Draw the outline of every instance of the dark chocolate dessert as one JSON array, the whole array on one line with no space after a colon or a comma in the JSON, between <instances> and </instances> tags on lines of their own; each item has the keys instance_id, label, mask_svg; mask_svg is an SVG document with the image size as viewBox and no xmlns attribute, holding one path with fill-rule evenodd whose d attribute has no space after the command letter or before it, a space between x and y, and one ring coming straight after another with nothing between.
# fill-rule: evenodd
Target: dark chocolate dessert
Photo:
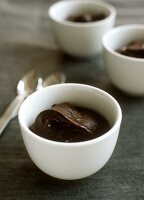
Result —
<instances>
[{"instance_id":1,"label":"dark chocolate dessert","mask_svg":"<svg viewBox=\"0 0 144 200\"><path fill-rule=\"evenodd\" d=\"M122 54L123 55L129 56L132 57L140 58L144 58L144 41L135 41L133 42L132 42L118 50L118 52Z\"/></svg>"},{"instance_id":2,"label":"dark chocolate dessert","mask_svg":"<svg viewBox=\"0 0 144 200\"><path fill-rule=\"evenodd\" d=\"M75 106L67 102L65 102L60 104L54 105L51 109L42 111L36 118L35 122L30 128L30 130L34 132L36 134L47 139L62 142L78 142L90 140L100 136L107 132L110 128L110 126L108 122L103 116L98 113L88 109Z\"/></svg>"},{"instance_id":3,"label":"dark chocolate dessert","mask_svg":"<svg viewBox=\"0 0 144 200\"><path fill-rule=\"evenodd\" d=\"M67 19L68 21L77 22L83 23L94 22L105 19L107 17L104 13L100 13L94 14L84 13L86 14L73 15L68 17Z\"/></svg>"}]
</instances>

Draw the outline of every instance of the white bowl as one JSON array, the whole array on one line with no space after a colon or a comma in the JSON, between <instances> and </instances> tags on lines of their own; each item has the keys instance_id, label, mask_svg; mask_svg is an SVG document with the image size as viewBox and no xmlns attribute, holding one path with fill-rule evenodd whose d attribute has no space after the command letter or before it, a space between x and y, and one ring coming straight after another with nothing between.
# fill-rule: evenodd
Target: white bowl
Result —
<instances>
[{"instance_id":1,"label":"white bowl","mask_svg":"<svg viewBox=\"0 0 144 200\"><path fill-rule=\"evenodd\" d=\"M106 163L109 159L115 147L119 132L122 116L121 109L118 103L112 96L105 92L97 88L91 86L80 84L62 84L50 86L40 91L34 93L27 98L22 105L19 112L19 122L23 139L28 153L33 162L44 172L54 177L62 179L71 180L84 178L93 174L102 168ZM69 102L74 103L80 106L95 110L105 116L111 125L111 129L106 133L98 138L83 142L70 143L58 142L45 139L33 133L29 128L32 124L39 113L43 110L50 108L54 104L65 102L65 101Z\"/></svg>"},{"instance_id":2,"label":"white bowl","mask_svg":"<svg viewBox=\"0 0 144 200\"><path fill-rule=\"evenodd\" d=\"M62 50L68 54L79 57L87 57L92 56L98 54L102 52L102 38L105 32L109 30L113 27L115 20L116 15L116 11L114 7L113 7L107 3L101 1L95 0L96 1L91 0L87 0L83 1L79 0L70 0L68 1L61 1L51 6L48 11L48 14L51 20L51 23L54 35L58 45ZM100 12L104 13L109 16L104 19L96 22L86 23L81 23L71 22L66 19L70 16L70 15L82 13L87 11L92 12Z\"/></svg>"},{"instance_id":3,"label":"white bowl","mask_svg":"<svg viewBox=\"0 0 144 200\"><path fill-rule=\"evenodd\" d=\"M104 35L103 41L104 53L104 59L107 71L108 74L113 84L124 92L131 95L141 96L144 95L144 59L140 58L129 57L121 54L117 52L117 50L129 43L133 41L140 40L144 40L144 25L123 25L125 26L120 26L116 28L115 28Z\"/></svg>"}]
</instances>

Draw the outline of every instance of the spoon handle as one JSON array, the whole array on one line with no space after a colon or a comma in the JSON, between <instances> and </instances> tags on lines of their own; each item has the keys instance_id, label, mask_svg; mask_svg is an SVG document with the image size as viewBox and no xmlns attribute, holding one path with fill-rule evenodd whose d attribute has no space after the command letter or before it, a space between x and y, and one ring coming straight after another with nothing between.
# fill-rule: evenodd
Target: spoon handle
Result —
<instances>
[{"instance_id":1,"label":"spoon handle","mask_svg":"<svg viewBox=\"0 0 144 200\"><path fill-rule=\"evenodd\" d=\"M14 99L9 105L6 109L3 114L0 118L0 136L8 124L15 114L16 113L17 113L19 108L23 101L24 101L25 97L24 95L17 95Z\"/></svg>"}]
</instances>

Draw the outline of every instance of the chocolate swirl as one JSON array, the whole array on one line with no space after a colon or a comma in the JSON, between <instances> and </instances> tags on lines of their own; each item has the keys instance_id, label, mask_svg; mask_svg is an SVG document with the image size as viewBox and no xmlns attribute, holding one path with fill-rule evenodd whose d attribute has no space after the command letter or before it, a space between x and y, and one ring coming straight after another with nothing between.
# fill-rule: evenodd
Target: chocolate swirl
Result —
<instances>
[{"instance_id":1,"label":"chocolate swirl","mask_svg":"<svg viewBox=\"0 0 144 200\"><path fill-rule=\"evenodd\" d=\"M56 141L67 142L77 142L89 140L97 137L105 133L109 128L109 124L105 118L99 114L93 111L75 106L67 102L59 104L55 105L51 108L52 109L42 111L37 117L34 124L30 128L32 131L41 136L48 139Z\"/></svg>"}]
</instances>

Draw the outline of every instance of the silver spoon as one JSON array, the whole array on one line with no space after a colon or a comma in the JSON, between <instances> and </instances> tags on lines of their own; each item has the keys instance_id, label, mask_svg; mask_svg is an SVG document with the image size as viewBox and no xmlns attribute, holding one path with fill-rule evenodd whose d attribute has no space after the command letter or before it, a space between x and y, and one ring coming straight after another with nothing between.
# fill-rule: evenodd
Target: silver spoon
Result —
<instances>
[{"instance_id":1,"label":"silver spoon","mask_svg":"<svg viewBox=\"0 0 144 200\"><path fill-rule=\"evenodd\" d=\"M0 136L1 134L15 114L26 97L32 93L35 90L37 83L38 76L36 72L32 70L33 71L28 72L18 83L17 88L17 95L14 99L9 105L6 109L3 114L0 118Z\"/></svg>"},{"instance_id":2,"label":"silver spoon","mask_svg":"<svg viewBox=\"0 0 144 200\"><path fill-rule=\"evenodd\" d=\"M31 71L23 77L18 83L17 88L17 95L5 111L0 119L0 135L6 127L10 121L18 115L18 112L21 105L26 97L36 90L39 90L49 85L55 84L64 83L66 79L65 75L61 72L56 72L50 75L43 81L44 80L40 77L38 77L38 75L35 71Z\"/></svg>"},{"instance_id":3,"label":"silver spoon","mask_svg":"<svg viewBox=\"0 0 144 200\"><path fill-rule=\"evenodd\" d=\"M52 73L52 74L48 76L43 80L41 76L38 80L37 88L35 89L39 90L45 87L56 84L64 83L66 81L66 77L64 73L62 72L54 72L56 73Z\"/></svg>"}]
</instances>

